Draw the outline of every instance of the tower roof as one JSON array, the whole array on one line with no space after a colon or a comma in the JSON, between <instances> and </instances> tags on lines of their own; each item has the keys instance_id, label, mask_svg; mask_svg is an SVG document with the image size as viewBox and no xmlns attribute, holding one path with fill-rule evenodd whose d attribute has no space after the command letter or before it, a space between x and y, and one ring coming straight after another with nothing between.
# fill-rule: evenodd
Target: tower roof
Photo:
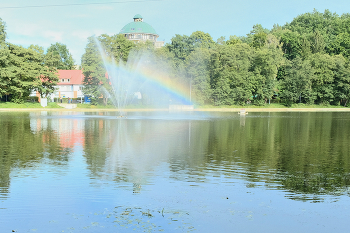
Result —
<instances>
[{"instance_id":1,"label":"tower roof","mask_svg":"<svg viewBox=\"0 0 350 233\"><path fill-rule=\"evenodd\" d=\"M135 21L129 23L122 28L120 32L121 34L136 33L153 34L158 35L153 27L147 23L140 21ZM142 16L138 14L134 16L134 19L142 19Z\"/></svg>"}]
</instances>

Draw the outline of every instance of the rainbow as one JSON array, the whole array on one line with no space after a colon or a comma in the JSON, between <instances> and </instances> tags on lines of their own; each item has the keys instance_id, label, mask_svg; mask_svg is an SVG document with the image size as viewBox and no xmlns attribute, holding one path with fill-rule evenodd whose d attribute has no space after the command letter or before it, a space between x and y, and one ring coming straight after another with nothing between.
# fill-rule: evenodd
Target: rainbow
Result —
<instances>
[{"instance_id":1,"label":"rainbow","mask_svg":"<svg viewBox=\"0 0 350 233\"><path fill-rule=\"evenodd\" d=\"M193 105L193 100L190 93L190 83L184 84L179 82L175 79L170 76L165 72L161 71L155 67L151 65L145 65L137 66L136 69L128 69L121 66L117 66L113 63L109 63L106 67L107 71L111 76L116 75L112 73L114 73L114 68L126 75L133 77L142 83L146 83L154 88L164 91L168 94L179 103L186 105Z\"/></svg>"}]
</instances>

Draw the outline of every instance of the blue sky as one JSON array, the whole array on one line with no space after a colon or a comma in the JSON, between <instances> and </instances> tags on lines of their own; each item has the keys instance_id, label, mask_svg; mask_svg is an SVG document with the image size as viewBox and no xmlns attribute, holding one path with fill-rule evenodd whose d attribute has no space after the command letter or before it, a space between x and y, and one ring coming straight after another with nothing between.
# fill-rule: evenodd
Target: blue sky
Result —
<instances>
[{"instance_id":1,"label":"blue sky","mask_svg":"<svg viewBox=\"0 0 350 233\"><path fill-rule=\"evenodd\" d=\"M240 1L236 0L167 0L154 1L116 0L33 0L29 1L21 0L14 0L8 1L0 0L0 16L6 23L6 29L8 36L7 41L26 47L33 43L47 48L53 43L59 42L67 45L76 63L79 64L87 42L87 37L104 33L111 35L118 33L124 25L132 21L134 15L141 14L146 22L153 26L156 31L160 36L158 40L164 40L167 44L175 34L188 35L197 30L203 31L210 34L215 40L221 36L228 38L232 35L240 36L249 33L253 25L260 23L266 28L271 29L274 23L282 25L293 20L297 15L307 12L312 12L314 8L321 12L327 9L340 15L344 13L350 13L350 0L270 0L265 1L253 0ZM86 5L72 6L24 8L6 8L10 7L36 6L64 4L75 4L87 3L107 3L99 5ZM107 2L120 2L112 4Z\"/></svg>"}]
</instances>

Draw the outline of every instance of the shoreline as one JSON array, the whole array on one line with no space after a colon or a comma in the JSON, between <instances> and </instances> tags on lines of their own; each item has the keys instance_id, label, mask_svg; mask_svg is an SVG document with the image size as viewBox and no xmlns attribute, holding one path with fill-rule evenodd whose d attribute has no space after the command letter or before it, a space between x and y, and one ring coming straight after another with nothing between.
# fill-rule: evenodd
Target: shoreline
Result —
<instances>
[{"instance_id":1,"label":"shoreline","mask_svg":"<svg viewBox=\"0 0 350 233\"><path fill-rule=\"evenodd\" d=\"M187 110L181 110L187 112L191 111L196 112L238 112L242 109L249 113L250 112L350 112L350 108L197 108L199 109ZM99 109L77 108L73 109L57 108L46 108L48 109L42 108L0 108L0 112L17 112L40 111L63 112L117 112L121 110L115 109L102 109L104 108ZM154 109L150 108L148 109L124 109L121 111L128 112L148 112L165 111L169 111L169 109ZM180 112L178 111L172 111L175 112Z\"/></svg>"}]
</instances>

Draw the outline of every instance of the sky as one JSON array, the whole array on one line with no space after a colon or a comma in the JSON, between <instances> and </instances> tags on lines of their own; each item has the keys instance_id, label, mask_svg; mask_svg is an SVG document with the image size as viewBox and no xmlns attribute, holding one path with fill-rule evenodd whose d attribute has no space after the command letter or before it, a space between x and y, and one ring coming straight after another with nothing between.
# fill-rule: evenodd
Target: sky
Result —
<instances>
[{"instance_id":1,"label":"sky","mask_svg":"<svg viewBox=\"0 0 350 233\"><path fill-rule=\"evenodd\" d=\"M247 0L243 1L235 0L59 0L33 0L29 1L23 0L0 0L0 18L6 23L7 41L11 43L27 47L32 44L42 46L45 50L52 44L57 42L65 44L73 56L76 64L80 64L87 42L88 37L94 35L98 36L104 33L111 35L118 34L125 24L133 21L133 17L137 14L141 14L143 20L154 28L159 36L158 40L169 44L176 34L189 35L195 31L202 31L211 35L215 41L223 35L228 39L230 35L242 36L248 34L254 25L259 23L264 27L270 29L276 24L283 25L287 22L291 22L296 16L307 12L311 12L315 9L322 13L326 9L339 14L350 13L350 0L344 0L257 0Z\"/></svg>"}]
</instances>

